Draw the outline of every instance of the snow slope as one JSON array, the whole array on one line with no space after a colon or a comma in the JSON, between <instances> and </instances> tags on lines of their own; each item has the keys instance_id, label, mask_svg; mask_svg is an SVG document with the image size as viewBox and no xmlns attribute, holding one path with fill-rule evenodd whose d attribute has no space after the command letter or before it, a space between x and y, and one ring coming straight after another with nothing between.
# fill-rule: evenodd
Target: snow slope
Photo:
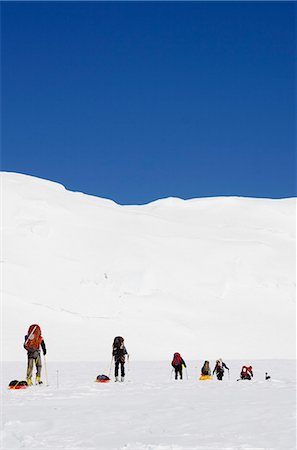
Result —
<instances>
[{"instance_id":1,"label":"snow slope","mask_svg":"<svg viewBox=\"0 0 297 450\"><path fill-rule=\"evenodd\" d=\"M24 360L23 337L30 323L40 323L47 346L49 360L78 361L85 360L94 361L108 359L114 335L125 335L128 350L134 360L168 360L174 351L180 351L186 359L242 358L295 358L295 245L296 199L273 200L229 197L195 199L186 201L175 198L164 199L140 206L120 206L111 201L65 190L63 186L49 181L14 173L1 173L2 197L2 342L2 359L10 361Z\"/></svg>"},{"instance_id":2,"label":"snow slope","mask_svg":"<svg viewBox=\"0 0 297 450\"><path fill-rule=\"evenodd\" d=\"M188 377L181 381L170 380L170 365L164 362L131 362L126 383L99 384L94 382L95 376L103 370L104 364L88 362L64 363L50 363L48 367L50 386L35 386L24 391L9 391L3 388L3 450L22 448L44 450L73 449L92 450L262 450L296 450L295 413L296 409L295 372L294 361L255 361L255 381L236 381L242 361L226 361L230 369L230 380L226 374L223 381L198 381L199 367L193 362L188 364ZM4 386L12 379L22 377L25 367L24 363L4 363ZM264 373L267 369L272 377L270 381L264 381ZM57 370L59 382L57 387Z\"/></svg>"}]
</instances>

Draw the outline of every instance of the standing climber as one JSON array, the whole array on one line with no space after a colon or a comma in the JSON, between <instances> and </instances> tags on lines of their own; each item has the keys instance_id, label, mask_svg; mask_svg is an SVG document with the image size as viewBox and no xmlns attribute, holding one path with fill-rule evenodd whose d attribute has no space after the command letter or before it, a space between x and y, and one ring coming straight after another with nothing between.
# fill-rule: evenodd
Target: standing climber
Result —
<instances>
[{"instance_id":1,"label":"standing climber","mask_svg":"<svg viewBox=\"0 0 297 450\"><path fill-rule=\"evenodd\" d=\"M179 379L178 378L178 374L179 374L181 380L183 377L182 370L183 372L183 367L186 368L186 364L182 357L181 357L180 353L174 353L173 359L171 364L175 371L175 380Z\"/></svg>"},{"instance_id":2,"label":"standing climber","mask_svg":"<svg viewBox=\"0 0 297 450\"><path fill-rule=\"evenodd\" d=\"M121 380L123 383L125 376L125 357L127 354L129 359L129 356L124 344L124 338L119 336L114 338L113 346L112 350L112 354L114 358L115 366L115 381L119 381L119 364L121 367Z\"/></svg>"},{"instance_id":3,"label":"standing climber","mask_svg":"<svg viewBox=\"0 0 297 450\"><path fill-rule=\"evenodd\" d=\"M224 375L224 369L227 369L229 373L229 369L226 365L222 360L220 357L220 359L216 361L216 363L215 367L213 371L213 375L216 374L218 380L222 380L222 379Z\"/></svg>"},{"instance_id":4,"label":"standing climber","mask_svg":"<svg viewBox=\"0 0 297 450\"><path fill-rule=\"evenodd\" d=\"M27 367L27 381L28 385L32 385L32 375L34 363L36 367L36 384L42 384L41 377L41 370L42 366L40 349L40 345L45 356L46 354L46 348L45 343L41 335L41 331L40 326L36 324L30 325L26 336L25 337L24 347L27 351L28 360Z\"/></svg>"}]
</instances>

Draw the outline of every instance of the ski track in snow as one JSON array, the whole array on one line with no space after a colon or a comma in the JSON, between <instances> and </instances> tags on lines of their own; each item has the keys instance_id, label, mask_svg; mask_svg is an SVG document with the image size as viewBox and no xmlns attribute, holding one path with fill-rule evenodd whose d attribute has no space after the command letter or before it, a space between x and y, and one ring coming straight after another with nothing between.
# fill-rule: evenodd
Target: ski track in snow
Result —
<instances>
[{"instance_id":1,"label":"ski track in snow","mask_svg":"<svg viewBox=\"0 0 297 450\"><path fill-rule=\"evenodd\" d=\"M95 319L112 320L113 318L114 317L102 316L88 316L78 312L72 311L62 308L55 308L50 306L32 302L31 304L42 308L47 308L53 311L56 311L71 314L79 317L83 319Z\"/></svg>"},{"instance_id":2,"label":"ski track in snow","mask_svg":"<svg viewBox=\"0 0 297 450\"><path fill-rule=\"evenodd\" d=\"M9 391L6 387L11 378L21 379L26 363L3 363L3 434L2 449L29 449L139 450L296 450L295 419L296 401L295 361L270 361L258 361L254 363L255 381L236 381L242 362L236 361L229 362L231 377L226 374L223 381L198 381L200 365L196 362L189 362L187 370L188 374L183 381L170 380L170 364L162 362L131 362L130 367L126 364L126 382L101 384L93 382L99 373L108 373L110 363L48 363L49 386L37 386L21 391ZM267 382L262 379L267 369L272 376L272 380Z\"/></svg>"}]
</instances>

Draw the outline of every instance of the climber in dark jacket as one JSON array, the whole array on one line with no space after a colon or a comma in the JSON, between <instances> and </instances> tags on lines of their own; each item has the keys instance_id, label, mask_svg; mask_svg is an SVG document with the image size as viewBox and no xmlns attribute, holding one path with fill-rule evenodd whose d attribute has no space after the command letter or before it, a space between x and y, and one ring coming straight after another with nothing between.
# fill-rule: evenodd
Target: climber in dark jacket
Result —
<instances>
[{"instance_id":1,"label":"climber in dark jacket","mask_svg":"<svg viewBox=\"0 0 297 450\"><path fill-rule=\"evenodd\" d=\"M226 365L222 360L223 359L220 359L216 361L216 363L215 367L213 371L213 375L215 373L217 377L218 380L222 380L222 379L224 375L224 369L227 369L229 372L229 368Z\"/></svg>"},{"instance_id":2,"label":"climber in dark jacket","mask_svg":"<svg viewBox=\"0 0 297 450\"><path fill-rule=\"evenodd\" d=\"M119 376L118 378L119 370L119 365L121 365L121 379L122 383L124 381L125 373L125 367L124 369L125 361L125 357L127 354L129 359L129 357L128 353L124 344L124 339L119 336L114 339L112 354L114 358L115 366L115 381L119 381Z\"/></svg>"},{"instance_id":3,"label":"climber in dark jacket","mask_svg":"<svg viewBox=\"0 0 297 450\"><path fill-rule=\"evenodd\" d=\"M183 378L183 374L182 373L183 367L186 367L186 363L185 362L179 353L174 353L173 359L171 364L175 371L175 378L177 381L178 377L178 373L180 377L181 380Z\"/></svg>"}]
</instances>

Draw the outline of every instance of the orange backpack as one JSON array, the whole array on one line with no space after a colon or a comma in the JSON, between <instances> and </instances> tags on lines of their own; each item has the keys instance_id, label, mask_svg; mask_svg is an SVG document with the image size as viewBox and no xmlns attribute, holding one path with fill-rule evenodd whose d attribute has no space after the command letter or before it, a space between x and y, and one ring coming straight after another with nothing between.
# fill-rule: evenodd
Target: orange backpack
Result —
<instances>
[{"instance_id":1,"label":"orange backpack","mask_svg":"<svg viewBox=\"0 0 297 450\"><path fill-rule=\"evenodd\" d=\"M178 353L174 353L174 355L172 363L171 363L173 367L177 367L177 366L181 365L182 361L181 355Z\"/></svg>"},{"instance_id":2,"label":"orange backpack","mask_svg":"<svg viewBox=\"0 0 297 450\"><path fill-rule=\"evenodd\" d=\"M41 335L41 331L40 326L36 324L33 324L29 327L24 346L27 350L31 349L32 350L38 350L43 339Z\"/></svg>"}]
</instances>

